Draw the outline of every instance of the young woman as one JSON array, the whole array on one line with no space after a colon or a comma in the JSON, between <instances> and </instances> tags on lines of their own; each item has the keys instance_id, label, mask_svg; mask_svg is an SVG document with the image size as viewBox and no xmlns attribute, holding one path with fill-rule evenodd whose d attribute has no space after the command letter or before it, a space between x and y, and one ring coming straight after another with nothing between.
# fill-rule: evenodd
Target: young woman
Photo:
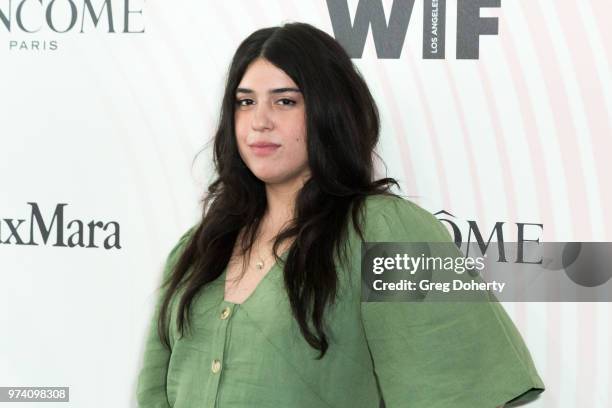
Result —
<instances>
[{"instance_id":1,"label":"young woman","mask_svg":"<svg viewBox=\"0 0 612 408\"><path fill-rule=\"evenodd\" d=\"M231 63L214 144L214 161L218 175L203 202L202 220L183 234L167 258L164 281L145 348L144 363L138 378L137 397L140 407L258 407L352 407L493 407L512 400L529 400L545 388L518 332L499 303L433 303L421 302L361 303L361 242L452 242L447 231L436 218L415 204L388 192L395 179L373 180L373 150L379 138L378 111L366 84L341 46L329 35L307 24L295 23L255 31L240 44Z\"/></svg>"}]
</instances>

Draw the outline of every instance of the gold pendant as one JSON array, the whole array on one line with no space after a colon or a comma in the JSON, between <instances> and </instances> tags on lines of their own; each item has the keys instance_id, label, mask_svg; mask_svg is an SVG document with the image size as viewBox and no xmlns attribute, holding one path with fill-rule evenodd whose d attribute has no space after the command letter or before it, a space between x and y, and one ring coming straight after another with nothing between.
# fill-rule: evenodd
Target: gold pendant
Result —
<instances>
[{"instance_id":1,"label":"gold pendant","mask_svg":"<svg viewBox=\"0 0 612 408\"><path fill-rule=\"evenodd\" d=\"M256 263L256 267L261 270L262 268L263 270L264 262L262 261L260 261Z\"/></svg>"}]
</instances>

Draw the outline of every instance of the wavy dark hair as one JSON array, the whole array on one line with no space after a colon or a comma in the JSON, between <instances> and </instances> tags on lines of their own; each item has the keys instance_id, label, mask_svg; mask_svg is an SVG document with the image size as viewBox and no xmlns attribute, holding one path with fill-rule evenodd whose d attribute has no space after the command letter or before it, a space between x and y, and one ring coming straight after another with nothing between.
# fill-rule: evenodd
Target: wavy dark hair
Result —
<instances>
[{"instance_id":1,"label":"wavy dark hair","mask_svg":"<svg viewBox=\"0 0 612 408\"><path fill-rule=\"evenodd\" d=\"M361 209L368 195L383 194L396 195L390 192L391 185L399 186L394 178L374 179L373 155L379 136L379 114L374 100L364 80L341 45L325 32L305 23L287 23L279 27L263 28L252 33L240 44L234 55L228 72L218 125L214 138L214 163L217 176L202 199L203 215L162 287L167 287L160 309L158 325L160 339L169 349L168 326L169 305L174 294L182 290L177 315L177 326L182 336L190 324L190 309L193 299L204 286L220 277L229 261L239 236L242 253L251 248L267 204L264 183L251 172L239 156L234 125L235 91L250 63L259 58L263 58L285 72L301 90L305 100L308 163L311 175L296 196L293 220L274 238L273 251L276 262L283 265L284 284L293 314L306 341L320 352L318 359L323 357L329 345L324 328L324 311L337 298L338 278L334 263L335 256L347 260L342 242L346 242L349 216L363 240ZM280 244L293 238L284 263L277 253Z\"/></svg>"}]
</instances>

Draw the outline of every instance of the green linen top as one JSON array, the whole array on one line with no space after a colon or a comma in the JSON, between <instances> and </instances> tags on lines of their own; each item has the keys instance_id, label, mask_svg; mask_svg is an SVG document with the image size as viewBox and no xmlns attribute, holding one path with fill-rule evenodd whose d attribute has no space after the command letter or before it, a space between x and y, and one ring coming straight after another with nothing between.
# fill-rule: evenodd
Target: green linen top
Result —
<instances>
[{"instance_id":1,"label":"green linen top","mask_svg":"<svg viewBox=\"0 0 612 408\"><path fill-rule=\"evenodd\" d=\"M276 262L243 304L235 304L224 300L225 270L219 278L202 289L192 305L192 332L180 339L175 324L176 310L171 314L169 331L171 352L164 348L157 335L157 318L161 297L160 292L145 346L144 361L139 373L136 396L140 407L211 408L322 407L345 408L428 408L447 407L494 408L510 400L530 401L545 389L521 336L502 306L496 302L361 302L361 240L350 222L348 237L350 268L342 268L337 264L340 287L337 303L326 311L329 348L321 360L314 359L320 354L305 341L292 314L283 283L282 267ZM433 215L410 201L395 196L369 196L365 201L364 238L366 242L452 242L449 232ZM163 274L168 275L194 229L195 225L183 235L167 257ZM287 250L280 258L286 260Z\"/></svg>"}]
</instances>

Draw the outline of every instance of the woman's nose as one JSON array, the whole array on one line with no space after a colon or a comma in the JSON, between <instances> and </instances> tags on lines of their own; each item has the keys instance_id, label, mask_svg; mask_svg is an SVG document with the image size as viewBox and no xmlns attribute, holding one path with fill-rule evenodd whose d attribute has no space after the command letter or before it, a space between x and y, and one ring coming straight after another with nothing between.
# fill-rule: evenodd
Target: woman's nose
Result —
<instances>
[{"instance_id":1,"label":"woman's nose","mask_svg":"<svg viewBox=\"0 0 612 408\"><path fill-rule=\"evenodd\" d=\"M255 107L251 125L254 130L269 129L273 127L273 122L271 117L271 113L266 103L259 103Z\"/></svg>"}]
</instances>

